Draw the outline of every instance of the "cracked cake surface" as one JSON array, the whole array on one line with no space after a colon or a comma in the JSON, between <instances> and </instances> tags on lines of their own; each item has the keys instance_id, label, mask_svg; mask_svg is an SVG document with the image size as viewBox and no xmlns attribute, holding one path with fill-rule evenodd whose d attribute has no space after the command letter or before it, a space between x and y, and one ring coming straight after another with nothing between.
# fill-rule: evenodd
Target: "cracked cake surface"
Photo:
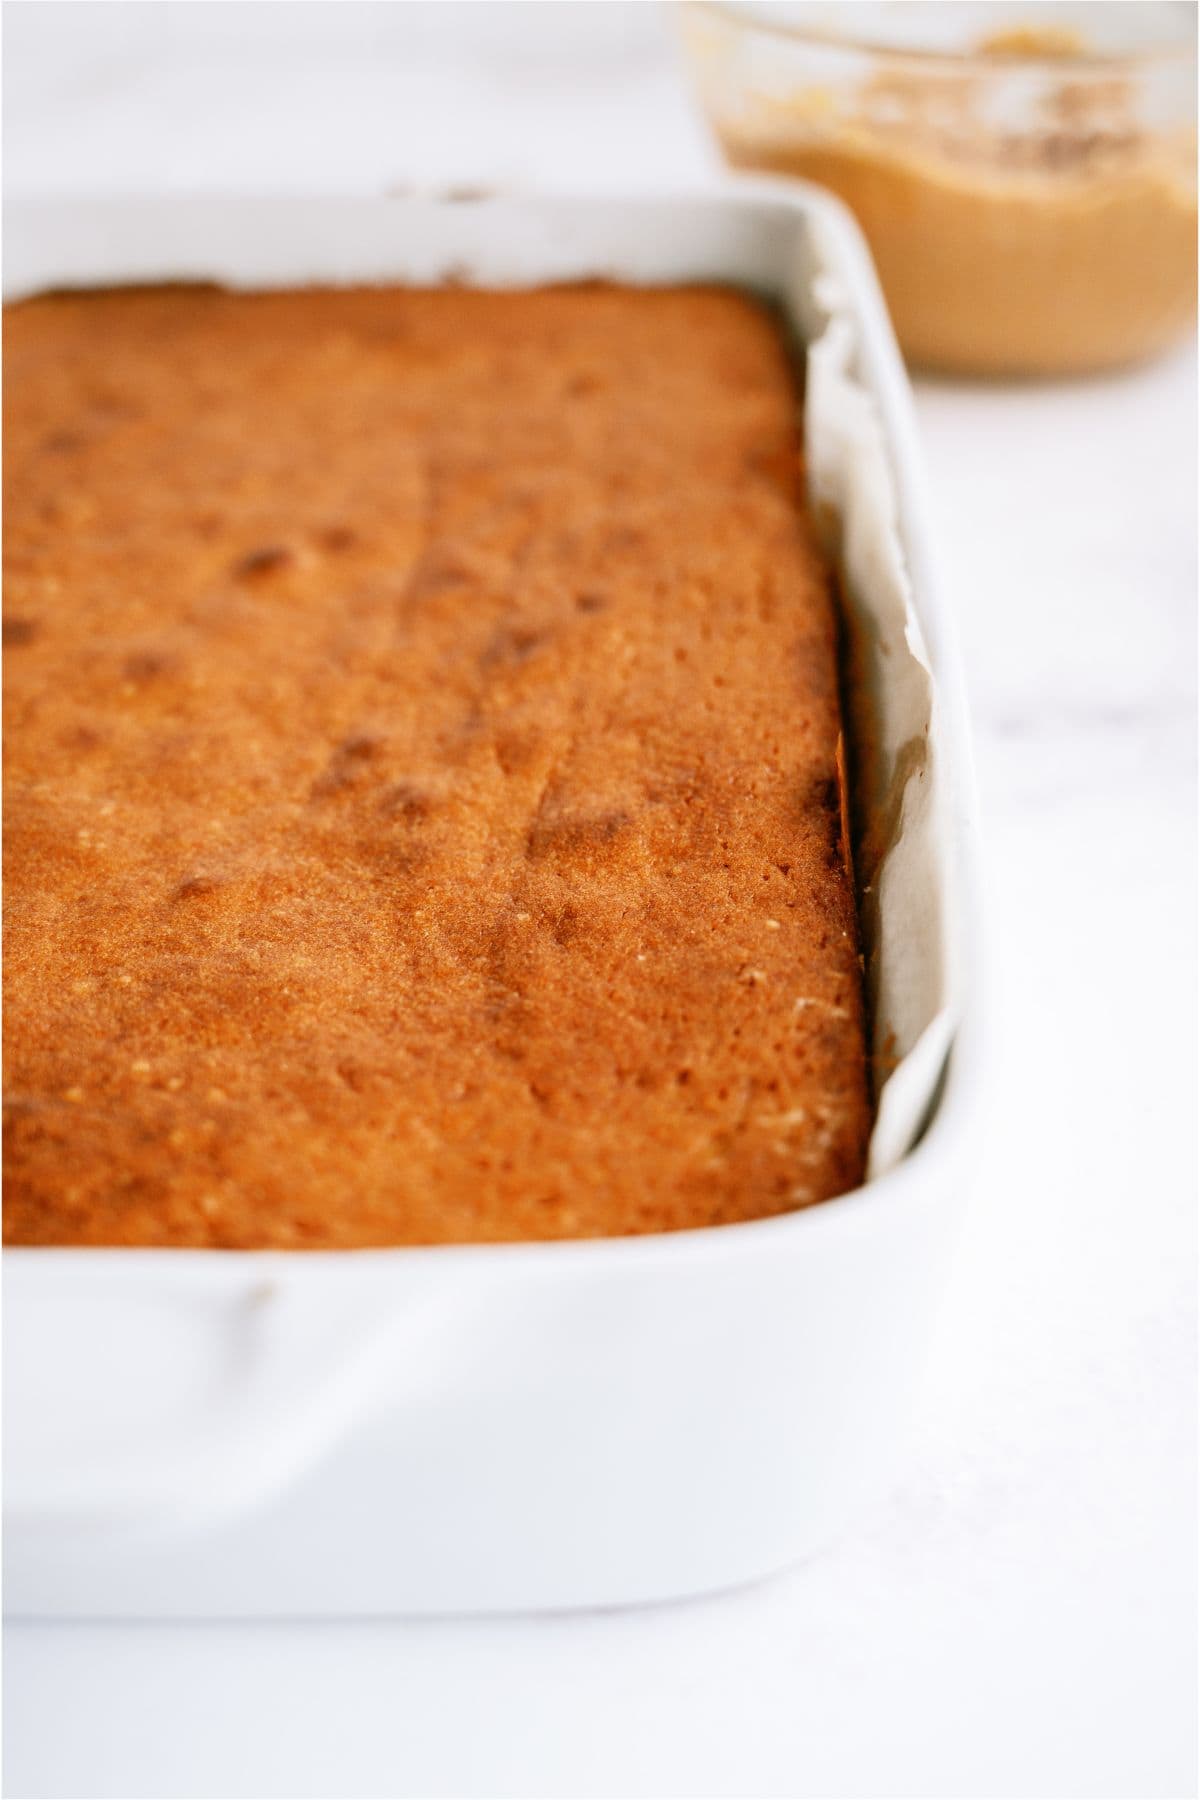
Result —
<instances>
[{"instance_id":1,"label":"cracked cake surface","mask_svg":"<svg viewBox=\"0 0 1200 1800\"><path fill-rule=\"evenodd\" d=\"M48 295L7 308L5 328L6 1242L312 1248L643 1233L765 1217L830 1197L861 1181L870 1119L857 922L842 826L836 612L804 502L796 380L776 319L755 300L719 286L640 290L600 285L504 293L386 288L244 293L179 286Z\"/></svg>"}]
</instances>

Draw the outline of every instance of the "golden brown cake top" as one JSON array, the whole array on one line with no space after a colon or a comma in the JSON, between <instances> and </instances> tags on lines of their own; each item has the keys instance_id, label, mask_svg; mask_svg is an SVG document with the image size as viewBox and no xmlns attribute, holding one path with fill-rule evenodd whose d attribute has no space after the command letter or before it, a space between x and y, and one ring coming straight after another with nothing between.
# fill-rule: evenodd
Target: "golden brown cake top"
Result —
<instances>
[{"instance_id":1,"label":"golden brown cake top","mask_svg":"<svg viewBox=\"0 0 1200 1800\"><path fill-rule=\"evenodd\" d=\"M5 315L8 1242L316 1247L640 1233L765 1216L835 1195L860 1181L869 1120L856 922L839 829L835 614L803 505L796 390L774 319L754 301L717 287L641 291L596 286L513 293L379 289L239 295L196 287L37 298Z\"/></svg>"}]
</instances>

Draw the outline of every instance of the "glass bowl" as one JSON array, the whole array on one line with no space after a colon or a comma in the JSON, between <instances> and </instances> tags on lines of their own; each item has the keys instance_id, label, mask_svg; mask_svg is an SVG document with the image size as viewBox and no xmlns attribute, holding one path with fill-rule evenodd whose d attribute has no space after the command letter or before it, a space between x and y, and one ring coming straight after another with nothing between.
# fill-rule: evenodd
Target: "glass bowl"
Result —
<instances>
[{"instance_id":1,"label":"glass bowl","mask_svg":"<svg viewBox=\"0 0 1200 1800\"><path fill-rule=\"evenodd\" d=\"M686 51L702 104L732 165L808 178L836 192L854 210L869 241L903 350L916 365L974 374L1054 374L1092 370L1147 357L1189 332L1196 307L1196 8L1189 4L939 4L737 5L691 0L681 10Z\"/></svg>"}]
</instances>

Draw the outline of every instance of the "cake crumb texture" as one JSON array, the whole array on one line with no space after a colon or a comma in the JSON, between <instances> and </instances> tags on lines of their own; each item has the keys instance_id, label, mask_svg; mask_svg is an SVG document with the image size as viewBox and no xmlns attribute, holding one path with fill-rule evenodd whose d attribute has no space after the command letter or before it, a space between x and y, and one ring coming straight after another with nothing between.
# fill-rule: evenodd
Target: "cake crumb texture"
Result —
<instances>
[{"instance_id":1,"label":"cake crumb texture","mask_svg":"<svg viewBox=\"0 0 1200 1800\"><path fill-rule=\"evenodd\" d=\"M49 295L9 307L5 318L6 1238L7 1243L315 1248L646 1233L765 1217L828 1198L860 1182L870 1121L856 919L840 824L835 610L803 502L796 385L774 317L754 300L715 286L639 291L601 285L509 293L372 289L241 294L190 286Z\"/></svg>"}]
</instances>

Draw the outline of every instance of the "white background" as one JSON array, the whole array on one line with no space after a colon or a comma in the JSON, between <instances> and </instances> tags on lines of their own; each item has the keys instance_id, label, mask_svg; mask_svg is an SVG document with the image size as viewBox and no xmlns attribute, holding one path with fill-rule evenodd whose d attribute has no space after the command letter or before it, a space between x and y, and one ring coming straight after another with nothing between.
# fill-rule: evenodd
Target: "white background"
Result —
<instances>
[{"instance_id":1,"label":"white background","mask_svg":"<svg viewBox=\"0 0 1200 1800\"><path fill-rule=\"evenodd\" d=\"M957 603L974 705L995 968L992 1101L973 1204L901 1485L864 1531L822 1558L756 1589L674 1608L541 1620L257 1626L11 1626L5 1652L5 1792L11 1796L675 1795L1181 1797L1195 1793L1195 864L1196 370L1188 348L1150 368L1103 380L1033 387L920 381L918 402L951 596ZM9 191L223 188L325 191L458 182L612 189L724 178L681 86L670 21L654 6L558 4L533 5L8 5L5 10L5 175Z\"/></svg>"}]
</instances>

